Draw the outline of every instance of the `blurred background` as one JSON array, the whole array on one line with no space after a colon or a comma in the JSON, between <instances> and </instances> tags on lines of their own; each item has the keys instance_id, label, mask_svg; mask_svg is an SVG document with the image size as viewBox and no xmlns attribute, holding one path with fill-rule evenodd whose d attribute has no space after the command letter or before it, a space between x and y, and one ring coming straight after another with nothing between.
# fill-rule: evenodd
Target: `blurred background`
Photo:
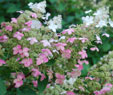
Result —
<instances>
[{"instance_id":1,"label":"blurred background","mask_svg":"<svg viewBox=\"0 0 113 95\"><path fill-rule=\"evenodd\" d=\"M59 14L61 14L63 18L63 29L64 29L68 28L70 24L81 24L82 22L81 18L86 15L85 12L85 11L90 10L90 9L94 11L99 8L104 6L108 6L110 10L110 15L113 21L113 0L46 0L47 2L47 11L51 13L52 15L51 17L55 16ZM28 4L28 3L33 2L37 2L37 3L44 0L0 0L0 23L4 21L10 21L12 17L18 17L19 15L20 14L15 11L17 11L29 9ZM99 52L91 52L89 49L87 50L88 54L88 60L90 61L90 65L96 64L102 56L108 53L108 51L113 50L113 29L109 27L107 28L105 28L103 32L106 32L106 30L109 35L110 33L110 38L102 37L103 44L101 45L97 45L100 50ZM86 67L86 71L88 69L89 67Z\"/></svg>"}]
</instances>

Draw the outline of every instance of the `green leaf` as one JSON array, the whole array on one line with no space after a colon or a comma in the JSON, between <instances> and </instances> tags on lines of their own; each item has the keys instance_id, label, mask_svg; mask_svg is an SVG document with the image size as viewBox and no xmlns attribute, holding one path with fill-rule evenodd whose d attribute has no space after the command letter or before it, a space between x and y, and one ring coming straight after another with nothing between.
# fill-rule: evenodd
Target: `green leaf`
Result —
<instances>
[{"instance_id":1,"label":"green leaf","mask_svg":"<svg viewBox=\"0 0 113 95\"><path fill-rule=\"evenodd\" d=\"M102 50L105 52L107 52L111 47L111 46L108 42L104 42L102 46Z\"/></svg>"},{"instance_id":2,"label":"green leaf","mask_svg":"<svg viewBox=\"0 0 113 95\"><path fill-rule=\"evenodd\" d=\"M0 95L5 95L7 91L6 92L6 87L4 81L0 79Z\"/></svg>"},{"instance_id":3,"label":"green leaf","mask_svg":"<svg viewBox=\"0 0 113 95\"><path fill-rule=\"evenodd\" d=\"M39 93L42 93L45 89L48 83L48 77L46 75L46 78L42 81L40 81L40 77L38 81L38 85L39 95L41 94Z\"/></svg>"},{"instance_id":4,"label":"green leaf","mask_svg":"<svg viewBox=\"0 0 113 95\"><path fill-rule=\"evenodd\" d=\"M46 64L48 66L54 65L55 61L55 59L53 59L49 60Z\"/></svg>"},{"instance_id":5,"label":"green leaf","mask_svg":"<svg viewBox=\"0 0 113 95\"><path fill-rule=\"evenodd\" d=\"M17 89L17 95L37 95L36 92L32 89L28 87L24 88L26 87L19 89Z\"/></svg>"},{"instance_id":6,"label":"green leaf","mask_svg":"<svg viewBox=\"0 0 113 95\"><path fill-rule=\"evenodd\" d=\"M83 70L81 72L81 77L83 77L87 76L88 70L89 72L90 65L88 64L89 65L83 64Z\"/></svg>"}]
</instances>

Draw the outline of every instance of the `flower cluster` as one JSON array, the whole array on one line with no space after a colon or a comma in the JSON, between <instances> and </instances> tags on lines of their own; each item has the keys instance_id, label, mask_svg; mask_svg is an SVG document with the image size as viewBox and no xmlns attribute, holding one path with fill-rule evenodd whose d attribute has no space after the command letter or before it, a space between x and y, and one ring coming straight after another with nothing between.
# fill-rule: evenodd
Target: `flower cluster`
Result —
<instances>
[{"instance_id":1,"label":"flower cluster","mask_svg":"<svg viewBox=\"0 0 113 95\"><path fill-rule=\"evenodd\" d=\"M41 2L33 4L34 3L30 3L29 6L32 10L33 11L27 11L21 12L21 15L17 18L13 18L12 17L11 22L4 22L1 24L0 35L0 47L1 45L0 52L0 66L3 67L7 68L8 67L11 72L15 73L15 76L10 75L6 81L7 82L8 80L9 84L8 87L14 87L10 84L14 84L15 89L23 86L27 84L29 85L33 84L35 90L37 90L35 88L38 87L38 83L43 83L44 80L48 80L47 83L47 88L50 90L57 86L61 85L64 88L69 90L67 91L66 91L62 89L60 90L62 91L57 94L59 95L59 93L70 95L75 95L74 91L78 90L79 89L83 91L84 91L85 87L83 87L83 85L78 86L78 88L73 86L75 85L82 73L81 72L84 68L83 64L88 65L89 63L87 60L88 56L86 51L88 46L93 46L89 49L93 52L99 52L99 50L96 46L94 47L91 42L94 41L99 43L102 40L98 37L101 32L101 31L99 27L95 27L95 25L92 20L94 19L94 18L98 20L99 26L101 22L108 18L107 12L100 12L100 8L95 14L95 17L90 19L89 16L87 19L83 17L85 24L78 25L72 28L72 27L68 29L63 30L61 33L57 33L57 30L62 28L62 18L60 15L56 16L49 20L48 19L50 15L49 13L46 13L46 1ZM86 80L95 80L91 76L87 76ZM101 17L97 16L98 15L102 16L103 15L105 17ZM103 36L108 36L107 34L103 34ZM93 25L89 27L90 23ZM105 26L104 24L100 27ZM51 94L52 95L53 91Z\"/></svg>"}]
</instances>

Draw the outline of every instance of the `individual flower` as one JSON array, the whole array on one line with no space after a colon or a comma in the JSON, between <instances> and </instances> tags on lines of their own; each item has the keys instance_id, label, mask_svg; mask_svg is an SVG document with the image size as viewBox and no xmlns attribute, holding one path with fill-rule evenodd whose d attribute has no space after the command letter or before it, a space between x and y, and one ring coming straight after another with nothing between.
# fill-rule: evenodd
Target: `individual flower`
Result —
<instances>
[{"instance_id":1,"label":"individual flower","mask_svg":"<svg viewBox=\"0 0 113 95\"><path fill-rule=\"evenodd\" d=\"M42 81L47 77L43 74L41 74L41 78L40 81Z\"/></svg>"},{"instance_id":2,"label":"individual flower","mask_svg":"<svg viewBox=\"0 0 113 95\"><path fill-rule=\"evenodd\" d=\"M89 10L84 12L87 14L93 12L91 11L93 10Z\"/></svg>"},{"instance_id":3,"label":"individual flower","mask_svg":"<svg viewBox=\"0 0 113 95\"><path fill-rule=\"evenodd\" d=\"M33 11L37 13L38 12L45 13L46 12L45 7L46 9L46 1L41 1L43 2L32 4L34 3L29 3L28 5Z\"/></svg>"},{"instance_id":4,"label":"individual flower","mask_svg":"<svg viewBox=\"0 0 113 95\"><path fill-rule=\"evenodd\" d=\"M84 59L88 57L87 54L85 50L81 50L83 51L79 51L78 54L81 55L81 58Z\"/></svg>"},{"instance_id":5,"label":"individual flower","mask_svg":"<svg viewBox=\"0 0 113 95\"><path fill-rule=\"evenodd\" d=\"M34 37L30 37L26 40L30 41L30 44L33 45L33 44L38 42L38 40Z\"/></svg>"},{"instance_id":6,"label":"individual flower","mask_svg":"<svg viewBox=\"0 0 113 95\"><path fill-rule=\"evenodd\" d=\"M0 59L0 66L3 66L1 65L6 64L6 62L4 60Z\"/></svg>"},{"instance_id":7,"label":"individual flower","mask_svg":"<svg viewBox=\"0 0 113 95\"><path fill-rule=\"evenodd\" d=\"M52 30L54 32L56 32L57 29L61 29L62 27L62 23L61 25L62 19L61 15L57 15L59 16L56 16L52 19L49 21L48 22L48 28Z\"/></svg>"},{"instance_id":8,"label":"individual flower","mask_svg":"<svg viewBox=\"0 0 113 95\"><path fill-rule=\"evenodd\" d=\"M13 35L13 37L19 39L17 40L21 40L24 35L23 33L17 32Z\"/></svg>"},{"instance_id":9,"label":"individual flower","mask_svg":"<svg viewBox=\"0 0 113 95\"><path fill-rule=\"evenodd\" d=\"M46 46L50 47L51 45L49 41L47 40L43 40L40 42L42 42L44 47L48 47Z\"/></svg>"},{"instance_id":10,"label":"individual flower","mask_svg":"<svg viewBox=\"0 0 113 95\"><path fill-rule=\"evenodd\" d=\"M19 75L18 73L16 80L15 78L13 82L15 83L15 88L19 88L20 87L23 85L23 79L25 78L24 74L20 73Z\"/></svg>"},{"instance_id":11,"label":"individual flower","mask_svg":"<svg viewBox=\"0 0 113 95\"><path fill-rule=\"evenodd\" d=\"M62 34L64 34L68 33L68 35L71 35L74 31L74 29L72 28L68 29L67 29L63 31L62 30Z\"/></svg>"},{"instance_id":12,"label":"individual flower","mask_svg":"<svg viewBox=\"0 0 113 95\"><path fill-rule=\"evenodd\" d=\"M37 65L41 65L40 64L48 62L48 59L46 55L42 53L41 53L37 59L37 63L36 61Z\"/></svg>"},{"instance_id":13,"label":"individual flower","mask_svg":"<svg viewBox=\"0 0 113 95\"><path fill-rule=\"evenodd\" d=\"M98 53L99 49L97 47L93 47L89 49L92 51L97 51Z\"/></svg>"},{"instance_id":14,"label":"individual flower","mask_svg":"<svg viewBox=\"0 0 113 95\"><path fill-rule=\"evenodd\" d=\"M62 57L68 59L71 57L71 50L69 49L68 49L61 51L62 53Z\"/></svg>"},{"instance_id":15,"label":"individual flower","mask_svg":"<svg viewBox=\"0 0 113 95\"><path fill-rule=\"evenodd\" d=\"M19 49L19 53L23 59L24 56L25 57L29 57L29 52L28 54L29 48L25 48L27 47L24 48L20 50Z\"/></svg>"},{"instance_id":16,"label":"individual flower","mask_svg":"<svg viewBox=\"0 0 113 95\"><path fill-rule=\"evenodd\" d=\"M38 85L38 81L34 81L34 79L32 82L34 87L37 87Z\"/></svg>"},{"instance_id":17,"label":"individual flower","mask_svg":"<svg viewBox=\"0 0 113 95\"><path fill-rule=\"evenodd\" d=\"M43 49L41 50L43 53L44 54L47 56L52 56L52 52L48 49Z\"/></svg>"},{"instance_id":18,"label":"individual flower","mask_svg":"<svg viewBox=\"0 0 113 95\"><path fill-rule=\"evenodd\" d=\"M32 24L32 21L29 21L24 24L27 25L29 28Z\"/></svg>"},{"instance_id":19,"label":"individual flower","mask_svg":"<svg viewBox=\"0 0 113 95\"><path fill-rule=\"evenodd\" d=\"M102 36L105 36L109 38L111 36L109 34L105 33L103 33Z\"/></svg>"},{"instance_id":20,"label":"individual flower","mask_svg":"<svg viewBox=\"0 0 113 95\"><path fill-rule=\"evenodd\" d=\"M66 94L67 95L75 95L75 93L71 91L67 91Z\"/></svg>"},{"instance_id":21,"label":"individual flower","mask_svg":"<svg viewBox=\"0 0 113 95\"><path fill-rule=\"evenodd\" d=\"M12 26L9 25L4 28L8 31L12 31L13 30Z\"/></svg>"},{"instance_id":22,"label":"individual flower","mask_svg":"<svg viewBox=\"0 0 113 95\"><path fill-rule=\"evenodd\" d=\"M90 63L86 60L80 60L79 58L78 63L82 65L83 63L88 64Z\"/></svg>"},{"instance_id":23,"label":"individual flower","mask_svg":"<svg viewBox=\"0 0 113 95\"><path fill-rule=\"evenodd\" d=\"M76 39L76 37L71 37L73 38L68 38L67 42L73 43Z\"/></svg>"},{"instance_id":24,"label":"individual flower","mask_svg":"<svg viewBox=\"0 0 113 95\"><path fill-rule=\"evenodd\" d=\"M112 28L113 26L113 21L111 20L109 20L109 23Z\"/></svg>"},{"instance_id":25,"label":"individual flower","mask_svg":"<svg viewBox=\"0 0 113 95\"><path fill-rule=\"evenodd\" d=\"M82 17L83 23L84 23L88 26L94 23L93 19L94 20L95 19L91 16L85 16L87 17Z\"/></svg>"},{"instance_id":26,"label":"individual flower","mask_svg":"<svg viewBox=\"0 0 113 95\"><path fill-rule=\"evenodd\" d=\"M94 41L98 44L102 44L102 42L101 38L97 35L96 34L96 39L98 40Z\"/></svg>"},{"instance_id":27,"label":"individual flower","mask_svg":"<svg viewBox=\"0 0 113 95\"><path fill-rule=\"evenodd\" d=\"M11 20L11 23L17 23L17 19L15 18L11 18L12 22Z\"/></svg>"},{"instance_id":28,"label":"individual flower","mask_svg":"<svg viewBox=\"0 0 113 95\"><path fill-rule=\"evenodd\" d=\"M88 38L79 38L77 39L81 40L82 43L86 43L84 42L88 41Z\"/></svg>"},{"instance_id":29,"label":"individual flower","mask_svg":"<svg viewBox=\"0 0 113 95\"><path fill-rule=\"evenodd\" d=\"M76 65L74 66L78 68L77 69L81 71L83 69L83 65L74 64Z\"/></svg>"},{"instance_id":30,"label":"individual flower","mask_svg":"<svg viewBox=\"0 0 113 95\"><path fill-rule=\"evenodd\" d=\"M41 75L41 72L37 69L33 68L32 71L32 75L35 77L39 77L37 76Z\"/></svg>"},{"instance_id":31,"label":"individual flower","mask_svg":"<svg viewBox=\"0 0 113 95\"><path fill-rule=\"evenodd\" d=\"M32 18L37 18L37 14L35 13L33 13L31 14Z\"/></svg>"},{"instance_id":32,"label":"individual flower","mask_svg":"<svg viewBox=\"0 0 113 95\"><path fill-rule=\"evenodd\" d=\"M25 67L28 67L33 63L31 58L26 58L22 60L21 63L24 64Z\"/></svg>"},{"instance_id":33,"label":"individual flower","mask_svg":"<svg viewBox=\"0 0 113 95\"><path fill-rule=\"evenodd\" d=\"M0 42L7 42L8 41L8 37L5 35L1 36L0 37Z\"/></svg>"},{"instance_id":34,"label":"individual flower","mask_svg":"<svg viewBox=\"0 0 113 95\"><path fill-rule=\"evenodd\" d=\"M55 44L55 45L58 51L59 50L64 50L65 48L64 47L68 44L64 43L59 43Z\"/></svg>"},{"instance_id":35,"label":"individual flower","mask_svg":"<svg viewBox=\"0 0 113 95\"><path fill-rule=\"evenodd\" d=\"M85 77L85 79L94 80L96 78L89 77Z\"/></svg>"},{"instance_id":36,"label":"individual flower","mask_svg":"<svg viewBox=\"0 0 113 95\"><path fill-rule=\"evenodd\" d=\"M18 54L21 49L21 45L17 45L17 46L13 48L13 53L14 55Z\"/></svg>"},{"instance_id":37,"label":"individual flower","mask_svg":"<svg viewBox=\"0 0 113 95\"><path fill-rule=\"evenodd\" d=\"M64 79L65 81L65 76L58 73L56 73L56 78L57 78L55 82L58 84L61 84L62 86Z\"/></svg>"}]
</instances>

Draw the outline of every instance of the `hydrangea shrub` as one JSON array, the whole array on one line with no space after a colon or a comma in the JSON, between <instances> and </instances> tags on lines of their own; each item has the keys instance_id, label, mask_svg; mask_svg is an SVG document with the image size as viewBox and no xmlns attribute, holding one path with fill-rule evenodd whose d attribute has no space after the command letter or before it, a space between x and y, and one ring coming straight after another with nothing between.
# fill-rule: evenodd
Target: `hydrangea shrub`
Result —
<instances>
[{"instance_id":1,"label":"hydrangea shrub","mask_svg":"<svg viewBox=\"0 0 113 95\"><path fill-rule=\"evenodd\" d=\"M11 22L4 22L1 24L0 35L0 77L3 81L4 89L0 88L0 94L4 91L2 95L6 94L10 95L18 93L18 95L23 95L26 93L32 95L38 95L43 93L49 95L61 95L59 94L68 95L72 95L79 94L83 95L85 94L92 95L90 94L101 95L96 93L101 93L104 89L108 91L112 88L112 81L110 76L110 81L106 82L106 84L99 83L99 75L95 81L95 73L98 73L98 69L102 68L99 65L96 71L96 69L89 72L87 77L83 78L82 76L84 68L84 65L89 65L89 62L87 60L88 56L86 51L88 46L91 46L90 50L93 52L97 52L100 50L92 44L92 41L99 44L103 44L99 36L101 34L106 37L110 36L107 33L102 33L101 28L109 26L108 24L112 27L113 20L112 22L109 17L109 12L108 8L101 8L94 13L90 16L83 17L83 24L79 25L72 25L67 29L64 30L59 33L57 31L62 29L62 16L60 15L56 16L51 19L49 19L51 15L50 13L46 13L46 1L41 2L33 4L34 3L29 3L28 5L32 11L19 11L20 15L18 18L11 18ZM108 72L108 77L112 69L106 68ZM90 88L94 83L95 87ZM87 88L84 87L87 85ZM104 95L107 92L105 91ZM102 83L104 79L103 77ZM90 11L86 12L89 13Z\"/></svg>"}]
</instances>

